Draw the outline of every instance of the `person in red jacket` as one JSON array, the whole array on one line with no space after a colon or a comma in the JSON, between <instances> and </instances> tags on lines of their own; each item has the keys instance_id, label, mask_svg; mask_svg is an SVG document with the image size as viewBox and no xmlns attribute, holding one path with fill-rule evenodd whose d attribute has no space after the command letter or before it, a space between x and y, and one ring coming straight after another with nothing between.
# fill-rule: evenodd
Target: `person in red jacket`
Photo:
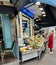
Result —
<instances>
[{"instance_id":1,"label":"person in red jacket","mask_svg":"<svg viewBox=\"0 0 56 65\"><path fill-rule=\"evenodd\" d=\"M50 48L50 53L53 53L52 49L53 49L54 37L54 31L52 29L49 36L48 44L48 48Z\"/></svg>"}]
</instances>

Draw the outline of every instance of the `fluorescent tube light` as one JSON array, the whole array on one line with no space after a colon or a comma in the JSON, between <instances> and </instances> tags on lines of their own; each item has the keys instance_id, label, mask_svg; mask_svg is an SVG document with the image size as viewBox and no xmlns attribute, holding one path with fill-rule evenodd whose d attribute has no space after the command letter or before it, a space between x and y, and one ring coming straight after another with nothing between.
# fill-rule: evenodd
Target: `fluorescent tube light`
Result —
<instances>
[{"instance_id":1,"label":"fluorescent tube light","mask_svg":"<svg viewBox=\"0 0 56 65\"><path fill-rule=\"evenodd\" d=\"M43 8L38 8L41 10L43 10Z\"/></svg>"},{"instance_id":2,"label":"fluorescent tube light","mask_svg":"<svg viewBox=\"0 0 56 65\"><path fill-rule=\"evenodd\" d=\"M45 12L42 12L42 14L45 14Z\"/></svg>"},{"instance_id":3,"label":"fluorescent tube light","mask_svg":"<svg viewBox=\"0 0 56 65\"><path fill-rule=\"evenodd\" d=\"M36 2L37 5L41 5L41 3L40 2Z\"/></svg>"},{"instance_id":4,"label":"fluorescent tube light","mask_svg":"<svg viewBox=\"0 0 56 65\"><path fill-rule=\"evenodd\" d=\"M44 18L46 15L43 15Z\"/></svg>"}]
</instances>

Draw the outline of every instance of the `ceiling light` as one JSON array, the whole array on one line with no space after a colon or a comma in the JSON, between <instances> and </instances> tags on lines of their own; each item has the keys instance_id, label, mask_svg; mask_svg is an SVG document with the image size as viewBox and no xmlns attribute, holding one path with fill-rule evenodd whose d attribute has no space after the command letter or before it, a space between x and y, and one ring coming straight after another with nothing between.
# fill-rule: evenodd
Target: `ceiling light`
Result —
<instances>
[{"instance_id":1,"label":"ceiling light","mask_svg":"<svg viewBox=\"0 0 56 65\"><path fill-rule=\"evenodd\" d=\"M36 23L35 26L37 26Z\"/></svg>"},{"instance_id":2,"label":"ceiling light","mask_svg":"<svg viewBox=\"0 0 56 65\"><path fill-rule=\"evenodd\" d=\"M39 19L35 20L38 21L38 20Z\"/></svg>"},{"instance_id":3,"label":"ceiling light","mask_svg":"<svg viewBox=\"0 0 56 65\"><path fill-rule=\"evenodd\" d=\"M38 19L41 20L41 18Z\"/></svg>"},{"instance_id":4,"label":"ceiling light","mask_svg":"<svg viewBox=\"0 0 56 65\"><path fill-rule=\"evenodd\" d=\"M41 3L40 2L36 2L37 5L41 5Z\"/></svg>"},{"instance_id":5,"label":"ceiling light","mask_svg":"<svg viewBox=\"0 0 56 65\"><path fill-rule=\"evenodd\" d=\"M43 8L38 8L41 10L43 10Z\"/></svg>"},{"instance_id":6,"label":"ceiling light","mask_svg":"<svg viewBox=\"0 0 56 65\"><path fill-rule=\"evenodd\" d=\"M45 14L45 12L42 12L42 14Z\"/></svg>"},{"instance_id":7,"label":"ceiling light","mask_svg":"<svg viewBox=\"0 0 56 65\"><path fill-rule=\"evenodd\" d=\"M46 15L43 15L44 18Z\"/></svg>"}]
</instances>

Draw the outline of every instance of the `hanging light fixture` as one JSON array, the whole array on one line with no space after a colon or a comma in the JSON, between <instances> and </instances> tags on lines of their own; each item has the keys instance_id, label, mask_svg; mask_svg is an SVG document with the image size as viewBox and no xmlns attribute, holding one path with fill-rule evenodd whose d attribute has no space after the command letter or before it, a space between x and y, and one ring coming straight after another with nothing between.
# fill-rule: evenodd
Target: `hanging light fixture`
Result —
<instances>
[{"instance_id":1,"label":"hanging light fixture","mask_svg":"<svg viewBox=\"0 0 56 65\"><path fill-rule=\"evenodd\" d=\"M41 5L41 3L40 2L36 2L36 5Z\"/></svg>"},{"instance_id":2,"label":"hanging light fixture","mask_svg":"<svg viewBox=\"0 0 56 65\"><path fill-rule=\"evenodd\" d=\"M39 15L38 20L41 20L41 17Z\"/></svg>"},{"instance_id":3,"label":"hanging light fixture","mask_svg":"<svg viewBox=\"0 0 56 65\"><path fill-rule=\"evenodd\" d=\"M42 8L38 8L42 11L44 9Z\"/></svg>"},{"instance_id":4,"label":"hanging light fixture","mask_svg":"<svg viewBox=\"0 0 56 65\"><path fill-rule=\"evenodd\" d=\"M46 14L44 14L43 17L46 17Z\"/></svg>"},{"instance_id":5,"label":"hanging light fixture","mask_svg":"<svg viewBox=\"0 0 56 65\"><path fill-rule=\"evenodd\" d=\"M38 21L38 20L39 19L35 20Z\"/></svg>"},{"instance_id":6,"label":"hanging light fixture","mask_svg":"<svg viewBox=\"0 0 56 65\"><path fill-rule=\"evenodd\" d=\"M41 18L37 19L40 20L41 20Z\"/></svg>"},{"instance_id":7,"label":"hanging light fixture","mask_svg":"<svg viewBox=\"0 0 56 65\"><path fill-rule=\"evenodd\" d=\"M37 27L36 23L35 26Z\"/></svg>"},{"instance_id":8,"label":"hanging light fixture","mask_svg":"<svg viewBox=\"0 0 56 65\"><path fill-rule=\"evenodd\" d=\"M42 13L43 14L45 14L44 10Z\"/></svg>"}]
</instances>

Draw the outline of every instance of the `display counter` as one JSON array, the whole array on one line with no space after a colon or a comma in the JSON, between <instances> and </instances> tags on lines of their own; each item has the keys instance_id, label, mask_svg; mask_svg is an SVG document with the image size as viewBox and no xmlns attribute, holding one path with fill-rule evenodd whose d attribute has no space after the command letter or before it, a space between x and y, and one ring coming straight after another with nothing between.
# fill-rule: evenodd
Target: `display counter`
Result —
<instances>
[{"instance_id":1,"label":"display counter","mask_svg":"<svg viewBox=\"0 0 56 65\"><path fill-rule=\"evenodd\" d=\"M22 62L23 62L30 59L34 58L38 56L38 54L37 50L31 50L33 51L29 51L26 53L22 53Z\"/></svg>"},{"instance_id":2,"label":"display counter","mask_svg":"<svg viewBox=\"0 0 56 65\"><path fill-rule=\"evenodd\" d=\"M21 60L20 58L21 62L21 63L28 60L32 59L36 57L36 58L39 57L40 58L42 51L45 51L45 44L43 42L40 46L39 44L39 48L37 49L28 50L27 52L21 52L20 54Z\"/></svg>"}]
</instances>

